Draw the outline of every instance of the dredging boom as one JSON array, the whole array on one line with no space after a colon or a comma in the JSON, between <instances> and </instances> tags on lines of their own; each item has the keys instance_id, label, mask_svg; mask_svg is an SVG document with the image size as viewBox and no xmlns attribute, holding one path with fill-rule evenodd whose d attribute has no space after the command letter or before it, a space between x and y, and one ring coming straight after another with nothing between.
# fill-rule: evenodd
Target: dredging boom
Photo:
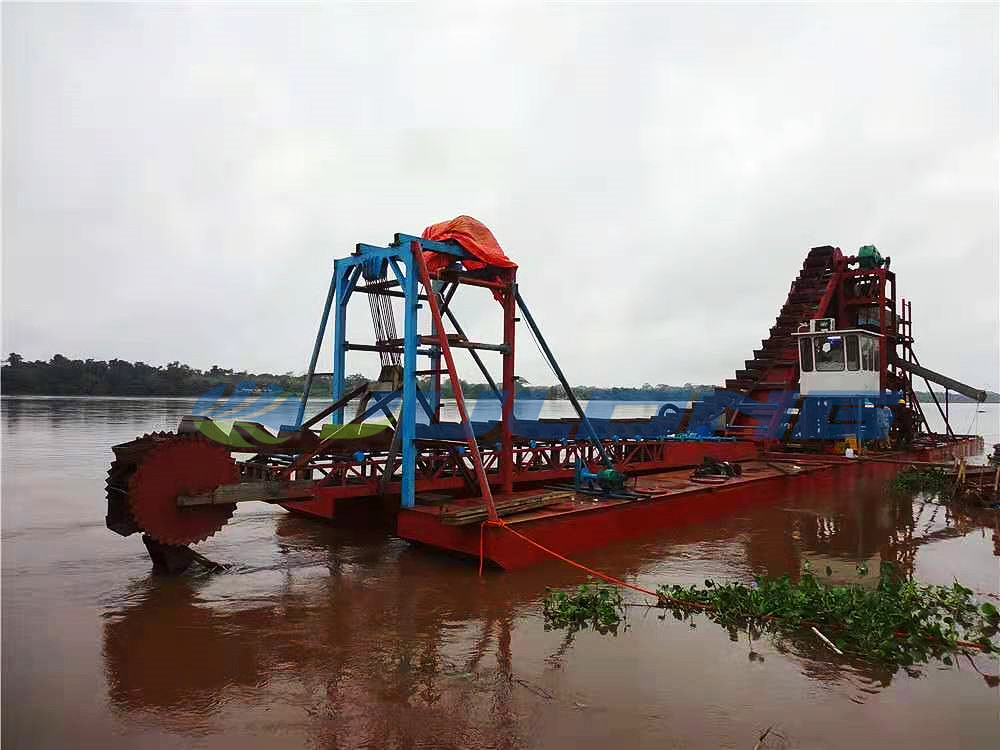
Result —
<instances>
[{"instance_id":1,"label":"dredging boom","mask_svg":"<svg viewBox=\"0 0 1000 750\"><path fill-rule=\"evenodd\" d=\"M896 367L935 383L945 388L956 392L980 403L986 401L987 395L985 390L978 389L924 367L918 364L894 357L893 363Z\"/></svg>"}]
</instances>

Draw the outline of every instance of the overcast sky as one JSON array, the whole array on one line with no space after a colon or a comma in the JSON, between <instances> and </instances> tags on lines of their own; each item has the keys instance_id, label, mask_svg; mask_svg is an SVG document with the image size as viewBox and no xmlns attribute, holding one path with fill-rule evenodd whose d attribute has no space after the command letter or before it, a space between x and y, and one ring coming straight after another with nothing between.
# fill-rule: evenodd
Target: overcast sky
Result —
<instances>
[{"instance_id":1,"label":"overcast sky","mask_svg":"<svg viewBox=\"0 0 1000 750\"><path fill-rule=\"evenodd\" d=\"M366 4L298 7L3 4L3 351L45 360L55 354L278 372L305 369L333 261L361 241L377 244L465 212L487 223L519 269L520 288L572 382L581 384L722 383L764 339L810 246L831 244L851 253L871 242L892 259L902 297L912 298L918 357L924 365L977 385L998 389L998 13L995 5L777 6L456 4L411 6ZM473 289L456 308L476 339L499 340L499 308ZM525 330L520 329L518 373L535 383L553 382ZM364 303L352 308L352 338L364 339L371 321ZM374 377L378 366L360 358L350 368Z\"/></svg>"}]
</instances>

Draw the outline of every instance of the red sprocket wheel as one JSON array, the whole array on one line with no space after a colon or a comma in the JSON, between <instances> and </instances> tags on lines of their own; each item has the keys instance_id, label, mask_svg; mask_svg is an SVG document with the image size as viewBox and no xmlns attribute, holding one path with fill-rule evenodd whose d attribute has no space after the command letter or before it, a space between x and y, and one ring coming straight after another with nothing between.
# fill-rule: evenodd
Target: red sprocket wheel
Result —
<instances>
[{"instance_id":1,"label":"red sprocket wheel","mask_svg":"<svg viewBox=\"0 0 1000 750\"><path fill-rule=\"evenodd\" d=\"M185 545L202 541L221 529L233 515L236 504L210 505L181 508L176 503L178 496L209 493L221 485L238 483L240 479L238 466L225 447L199 436L180 436L157 443L150 448L129 480L128 489L129 509L138 526L150 536L165 544Z\"/></svg>"}]
</instances>

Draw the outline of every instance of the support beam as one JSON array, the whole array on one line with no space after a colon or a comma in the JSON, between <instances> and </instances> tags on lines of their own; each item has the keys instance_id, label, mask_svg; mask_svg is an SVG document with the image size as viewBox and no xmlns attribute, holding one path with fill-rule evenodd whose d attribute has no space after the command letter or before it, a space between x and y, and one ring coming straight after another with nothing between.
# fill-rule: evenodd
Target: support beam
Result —
<instances>
[{"instance_id":1,"label":"support beam","mask_svg":"<svg viewBox=\"0 0 1000 750\"><path fill-rule=\"evenodd\" d=\"M313 479L304 481L273 481L247 482L231 485L223 485L211 492L193 495L179 495L176 502L178 507L189 507L247 502L281 503L290 500L305 500L312 499L316 483Z\"/></svg>"},{"instance_id":2,"label":"support beam","mask_svg":"<svg viewBox=\"0 0 1000 750\"><path fill-rule=\"evenodd\" d=\"M387 296L399 298L405 298L405 294L397 290L390 290L380 291L373 289L368 286L358 286L355 291L368 294L377 293ZM426 301L426 295L419 295L419 299L422 301Z\"/></svg>"},{"instance_id":3,"label":"support beam","mask_svg":"<svg viewBox=\"0 0 1000 750\"><path fill-rule=\"evenodd\" d=\"M396 352L405 353L405 347L401 345L380 345L354 344L346 341L344 345L346 351L384 352ZM434 356L434 350L430 349L417 349L416 353L425 356Z\"/></svg>"},{"instance_id":4,"label":"support beam","mask_svg":"<svg viewBox=\"0 0 1000 750\"><path fill-rule=\"evenodd\" d=\"M404 303L403 401L400 414L400 424L396 431L401 432L400 445L402 460L402 471L400 491L401 507L408 508L415 506L416 488L417 450L415 443L416 429L417 387L415 375L419 341L418 318L419 311L418 260L422 261L422 253L418 246L414 250L411 242L410 252L403 246L396 249L397 255L391 264L398 269L399 260L403 260L403 288L406 295ZM429 296L434 292L428 287L426 291ZM398 246L401 238L397 234L396 241Z\"/></svg>"},{"instance_id":5,"label":"support beam","mask_svg":"<svg viewBox=\"0 0 1000 750\"><path fill-rule=\"evenodd\" d=\"M454 340L449 340L449 346L453 348L462 348L472 350L494 351L495 352L505 353L509 350L506 344L494 344ZM432 336L420 336L421 343L435 345L438 341Z\"/></svg>"},{"instance_id":6,"label":"support beam","mask_svg":"<svg viewBox=\"0 0 1000 750\"><path fill-rule=\"evenodd\" d=\"M596 433L553 355L519 292L515 290L515 297L517 304L534 336L557 377L577 415L588 433L591 440L600 454L603 463L609 468L613 468L613 462L605 447L603 442Z\"/></svg>"},{"instance_id":7,"label":"support beam","mask_svg":"<svg viewBox=\"0 0 1000 750\"><path fill-rule=\"evenodd\" d=\"M331 379L331 400L338 403L343 397L344 393L346 361L346 309L350 295L350 287L356 284L357 279L362 270L360 266L349 268L344 266L342 271L343 262L338 260L335 266L335 276L337 280L337 288L335 304L335 319L333 349L333 368L334 375ZM335 424L343 424L343 407L331 411L331 421Z\"/></svg>"},{"instance_id":8,"label":"support beam","mask_svg":"<svg viewBox=\"0 0 1000 750\"><path fill-rule=\"evenodd\" d=\"M394 432L393 438L386 458L383 472L379 479L378 491L379 495L385 495L387 486L395 470L395 464L400 445L401 431L397 428Z\"/></svg>"},{"instance_id":9,"label":"support beam","mask_svg":"<svg viewBox=\"0 0 1000 750\"><path fill-rule=\"evenodd\" d=\"M441 352L446 364L462 426L479 483L481 495L486 505L489 519L495 521L498 517L492 494L483 464L476 437L473 432L470 420L465 405L460 381L458 377L448 338L444 333L440 311L419 243L413 241L411 245L413 263L427 294L430 298L428 306L431 312L434 328L439 334ZM408 378L412 383L415 378Z\"/></svg>"},{"instance_id":10,"label":"support beam","mask_svg":"<svg viewBox=\"0 0 1000 750\"><path fill-rule=\"evenodd\" d=\"M340 270L336 263L335 265L321 317L318 331L311 356L310 362L304 384L303 393L298 407L295 426L301 425L307 401L309 397L321 348L327 325L330 312L339 283L338 278Z\"/></svg>"},{"instance_id":11,"label":"support beam","mask_svg":"<svg viewBox=\"0 0 1000 750\"><path fill-rule=\"evenodd\" d=\"M333 403L325 408L305 422L301 424L301 429L306 429L314 425L337 410L344 407L352 400L362 395L370 385L366 383L355 388L345 395L338 401ZM297 421L301 422L301 418Z\"/></svg>"},{"instance_id":12,"label":"support beam","mask_svg":"<svg viewBox=\"0 0 1000 750\"><path fill-rule=\"evenodd\" d=\"M925 386L926 385L934 403L938 410L945 424L947 434L952 437L954 437L954 433L950 425L947 415L943 409L929 381L924 377ZM913 398L920 402L915 393ZM930 428L928 423L928 432L930 432Z\"/></svg>"},{"instance_id":13,"label":"support beam","mask_svg":"<svg viewBox=\"0 0 1000 750\"><path fill-rule=\"evenodd\" d=\"M446 291L440 293L441 301L440 309L442 314L448 314L448 309L452 299L454 296L459 286L459 283L452 283L452 286ZM426 299L426 295L422 295L421 299Z\"/></svg>"},{"instance_id":14,"label":"support beam","mask_svg":"<svg viewBox=\"0 0 1000 750\"><path fill-rule=\"evenodd\" d=\"M515 366L514 352L515 348L516 296L515 270L510 270L509 275L510 287L502 296L504 341L509 350L502 355L502 379L506 397L501 396L501 452L499 458L499 471L502 492L507 495L513 491L513 477L514 465L512 423L514 418L514 404L516 395Z\"/></svg>"}]
</instances>

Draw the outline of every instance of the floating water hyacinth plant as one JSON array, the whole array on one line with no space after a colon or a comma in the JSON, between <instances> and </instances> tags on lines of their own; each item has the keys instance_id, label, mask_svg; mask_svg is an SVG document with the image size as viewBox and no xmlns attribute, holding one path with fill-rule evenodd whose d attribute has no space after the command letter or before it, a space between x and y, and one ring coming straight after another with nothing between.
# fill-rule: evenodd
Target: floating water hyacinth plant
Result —
<instances>
[{"instance_id":1,"label":"floating water hyacinth plant","mask_svg":"<svg viewBox=\"0 0 1000 750\"><path fill-rule=\"evenodd\" d=\"M900 492L914 493L921 492L932 494L939 494L949 491L953 484L953 478L948 476L944 470L940 468L921 469L916 467L909 467L897 474L890 484L893 490Z\"/></svg>"},{"instance_id":2,"label":"floating water hyacinth plant","mask_svg":"<svg viewBox=\"0 0 1000 750\"><path fill-rule=\"evenodd\" d=\"M700 613L729 630L745 628L788 634L810 628L837 652L873 660L886 665L907 666L937 658L950 665L955 654L970 651L1000 653L996 638L1000 624L1000 613L991 602L976 603L971 590L957 582L949 586L924 585L899 578L892 564L883 564L876 586L825 584L806 567L797 583L786 575L778 578L756 577L753 584L705 582L703 586L664 585L657 588L660 606L672 612L676 619L686 619ZM548 592L543 606L547 627L577 630L589 627L603 633L615 633L625 618L625 605L617 588L589 583L573 593ZM868 572L859 565L859 577Z\"/></svg>"},{"instance_id":3,"label":"floating water hyacinth plant","mask_svg":"<svg viewBox=\"0 0 1000 750\"><path fill-rule=\"evenodd\" d=\"M546 629L567 629L571 634L583 629L592 629L603 634L617 634L618 628L624 619L624 602L619 589L611 586L584 584L572 593L548 590L543 605Z\"/></svg>"}]
</instances>

